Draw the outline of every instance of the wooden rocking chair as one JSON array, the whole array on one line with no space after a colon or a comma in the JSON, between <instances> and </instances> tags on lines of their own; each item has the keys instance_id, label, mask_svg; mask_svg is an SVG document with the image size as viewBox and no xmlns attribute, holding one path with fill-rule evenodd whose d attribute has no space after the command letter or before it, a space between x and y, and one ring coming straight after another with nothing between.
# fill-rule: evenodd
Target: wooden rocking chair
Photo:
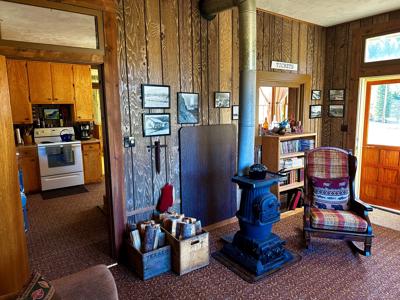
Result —
<instances>
[{"instance_id":1,"label":"wooden rocking chair","mask_svg":"<svg viewBox=\"0 0 400 300\"><path fill-rule=\"evenodd\" d=\"M305 156L305 176L304 223L304 238L307 249L310 245L312 236L327 238L346 240L354 251L366 256L371 256L371 247L373 235L372 228L368 215L368 212L372 211L372 207L355 198L354 191L354 182L357 165L357 158L349 152L338 148L328 147L320 147L307 152ZM340 206L335 205L335 197L337 190L333 190L325 189L338 179L344 180L348 180L348 195L347 210L339 210ZM327 192L328 198L333 201L331 206L325 207L325 205L314 201L314 194L318 198L320 190ZM354 244L355 241L364 243L364 249L360 249L357 245ZM313 193L317 190L317 194Z\"/></svg>"}]
</instances>

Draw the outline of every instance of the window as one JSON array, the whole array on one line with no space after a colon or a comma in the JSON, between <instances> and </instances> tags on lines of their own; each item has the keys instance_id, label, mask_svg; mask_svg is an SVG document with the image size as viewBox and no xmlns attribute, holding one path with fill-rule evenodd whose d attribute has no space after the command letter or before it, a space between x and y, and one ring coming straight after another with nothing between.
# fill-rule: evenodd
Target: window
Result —
<instances>
[{"instance_id":1,"label":"window","mask_svg":"<svg viewBox=\"0 0 400 300\"><path fill-rule=\"evenodd\" d=\"M259 124L263 124L266 118L269 123L271 123L275 116L275 120L279 122L288 119L288 99L289 89L286 87L260 87L259 90L258 120Z\"/></svg>"},{"instance_id":2,"label":"window","mask_svg":"<svg viewBox=\"0 0 400 300\"><path fill-rule=\"evenodd\" d=\"M379 36L374 37L366 39L365 44L365 53L364 62L368 63L373 62L392 60L396 59L400 59L400 32Z\"/></svg>"},{"instance_id":3,"label":"window","mask_svg":"<svg viewBox=\"0 0 400 300\"><path fill-rule=\"evenodd\" d=\"M3 42L19 42L58 46L91 49L99 49L99 42L97 28L99 20L98 16L77 12L65 11L48 7L42 7L11 2L0 1L0 40Z\"/></svg>"},{"instance_id":4,"label":"window","mask_svg":"<svg viewBox=\"0 0 400 300\"><path fill-rule=\"evenodd\" d=\"M394 81L389 83L373 83L369 85L370 92L367 137L367 144L371 145L400 146L400 81Z\"/></svg>"}]
</instances>

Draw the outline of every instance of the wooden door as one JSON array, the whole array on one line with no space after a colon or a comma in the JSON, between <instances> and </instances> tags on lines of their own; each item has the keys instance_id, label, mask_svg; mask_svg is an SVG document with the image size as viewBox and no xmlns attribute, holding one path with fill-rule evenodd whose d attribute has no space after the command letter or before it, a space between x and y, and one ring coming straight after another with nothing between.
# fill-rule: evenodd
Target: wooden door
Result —
<instances>
[{"instance_id":1,"label":"wooden door","mask_svg":"<svg viewBox=\"0 0 400 300\"><path fill-rule=\"evenodd\" d=\"M11 295L19 291L26 283L29 277L29 269L28 254L24 229L21 199L20 197L18 180L16 152L12 122L12 117L8 84L6 60L4 56L0 56L0 154L0 176L1 180L0 189L0 272L0 298L6 295L11 299L15 299Z\"/></svg>"},{"instance_id":2,"label":"wooden door","mask_svg":"<svg viewBox=\"0 0 400 300\"><path fill-rule=\"evenodd\" d=\"M19 166L22 170L23 174L23 180L25 192L28 193L39 192L41 188L40 172L39 165L38 156L36 147L21 147L18 149L19 155Z\"/></svg>"},{"instance_id":3,"label":"wooden door","mask_svg":"<svg viewBox=\"0 0 400 300\"><path fill-rule=\"evenodd\" d=\"M53 99L55 104L74 104L73 74L72 68L72 64L55 63L51 63L52 88L53 92Z\"/></svg>"},{"instance_id":4,"label":"wooden door","mask_svg":"<svg viewBox=\"0 0 400 300\"><path fill-rule=\"evenodd\" d=\"M369 203L396 209L400 209L400 78L396 80L391 80L371 82L367 83L366 104L364 123L364 131L360 195L361 199Z\"/></svg>"},{"instance_id":5,"label":"wooden door","mask_svg":"<svg viewBox=\"0 0 400 300\"><path fill-rule=\"evenodd\" d=\"M28 71L29 87L31 102L33 104L52 104L53 100L51 69L49 62L44 62L28 61L27 66Z\"/></svg>"},{"instance_id":6,"label":"wooden door","mask_svg":"<svg viewBox=\"0 0 400 300\"><path fill-rule=\"evenodd\" d=\"M91 70L90 66L86 65L74 65L73 68L74 81L75 95L75 121L79 122L88 121L92 121L94 116L93 115L93 96L92 89Z\"/></svg>"},{"instance_id":7,"label":"wooden door","mask_svg":"<svg viewBox=\"0 0 400 300\"><path fill-rule=\"evenodd\" d=\"M29 88L27 70L27 62L23 60L7 60L8 84L9 82L10 99L12 114L13 124L33 124L32 115L32 106L30 101L29 92Z\"/></svg>"},{"instance_id":8,"label":"wooden door","mask_svg":"<svg viewBox=\"0 0 400 300\"><path fill-rule=\"evenodd\" d=\"M97 182L101 182L102 176L101 154L100 143L93 143L89 144L82 144L83 159L84 171L84 176L85 184Z\"/></svg>"}]
</instances>

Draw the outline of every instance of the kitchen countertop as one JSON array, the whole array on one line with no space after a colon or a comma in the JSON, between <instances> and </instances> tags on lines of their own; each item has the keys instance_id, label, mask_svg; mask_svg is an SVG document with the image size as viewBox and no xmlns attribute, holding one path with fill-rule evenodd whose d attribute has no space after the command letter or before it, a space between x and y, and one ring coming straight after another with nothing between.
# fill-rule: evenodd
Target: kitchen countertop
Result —
<instances>
[{"instance_id":1,"label":"kitchen countertop","mask_svg":"<svg viewBox=\"0 0 400 300\"><path fill-rule=\"evenodd\" d=\"M36 148L37 146L36 144L32 144L30 145L18 145L16 146L17 150L19 149L23 150L22 149L32 148Z\"/></svg>"},{"instance_id":2,"label":"kitchen countertop","mask_svg":"<svg viewBox=\"0 0 400 300\"><path fill-rule=\"evenodd\" d=\"M81 143L84 144L99 143L100 141L101 140L94 138L92 138L88 140L81 140Z\"/></svg>"}]
</instances>

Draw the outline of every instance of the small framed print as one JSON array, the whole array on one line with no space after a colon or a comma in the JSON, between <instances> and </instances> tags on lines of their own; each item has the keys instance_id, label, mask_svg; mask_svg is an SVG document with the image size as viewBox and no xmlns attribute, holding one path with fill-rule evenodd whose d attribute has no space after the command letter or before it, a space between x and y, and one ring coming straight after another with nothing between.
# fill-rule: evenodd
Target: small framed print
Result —
<instances>
[{"instance_id":1,"label":"small framed print","mask_svg":"<svg viewBox=\"0 0 400 300\"><path fill-rule=\"evenodd\" d=\"M312 100L321 100L321 90L312 90L311 99Z\"/></svg>"},{"instance_id":2,"label":"small framed print","mask_svg":"<svg viewBox=\"0 0 400 300\"><path fill-rule=\"evenodd\" d=\"M322 105L310 105L309 117L310 119L321 118L322 116Z\"/></svg>"},{"instance_id":3,"label":"small framed print","mask_svg":"<svg viewBox=\"0 0 400 300\"><path fill-rule=\"evenodd\" d=\"M197 93L185 93L179 92L178 95L178 123L181 124L198 124L199 122L199 94Z\"/></svg>"},{"instance_id":4,"label":"small framed print","mask_svg":"<svg viewBox=\"0 0 400 300\"><path fill-rule=\"evenodd\" d=\"M143 108L152 109L166 109L170 108L170 86L163 85L143 84L141 86L142 104Z\"/></svg>"},{"instance_id":5,"label":"small framed print","mask_svg":"<svg viewBox=\"0 0 400 300\"><path fill-rule=\"evenodd\" d=\"M239 105L233 105L232 108L232 120L238 120L239 118Z\"/></svg>"},{"instance_id":6,"label":"small framed print","mask_svg":"<svg viewBox=\"0 0 400 300\"><path fill-rule=\"evenodd\" d=\"M344 101L345 95L345 90L343 89L331 89L333 90L329 90L329 100L332 101Z\"/></svg>"},{"instance_id":7,"label":"small framed print","mask_svg":"<svg viewBox=\"0 0 400 300\"><path fill-rule=\"evenodd\" d=\"M344 116L344 105L340 104L341 105L329 105L329 117L338 118L343 118Z\"/></svg>"},{"instance_id":8,"label":"small framed print","mask_svg":"<svg viewBox=\"0 0 400 300\"><path fill-rule=\"evenodd\" d=\"M229 108L230 106L230 92L215 92L215 107L218 108Z\"/></svg>"},{"instance_id":9,"label":"small framed print","mask_svg":"<svg viewBox=\"0 0 400 300\"><path fill-rule=\"evenodd\" d=\"M164 136L172 134L171 133L170 113L146 113L142 114L143 130L143 136L145 137L160 136Z\"/></svg>"}]
</instances>

